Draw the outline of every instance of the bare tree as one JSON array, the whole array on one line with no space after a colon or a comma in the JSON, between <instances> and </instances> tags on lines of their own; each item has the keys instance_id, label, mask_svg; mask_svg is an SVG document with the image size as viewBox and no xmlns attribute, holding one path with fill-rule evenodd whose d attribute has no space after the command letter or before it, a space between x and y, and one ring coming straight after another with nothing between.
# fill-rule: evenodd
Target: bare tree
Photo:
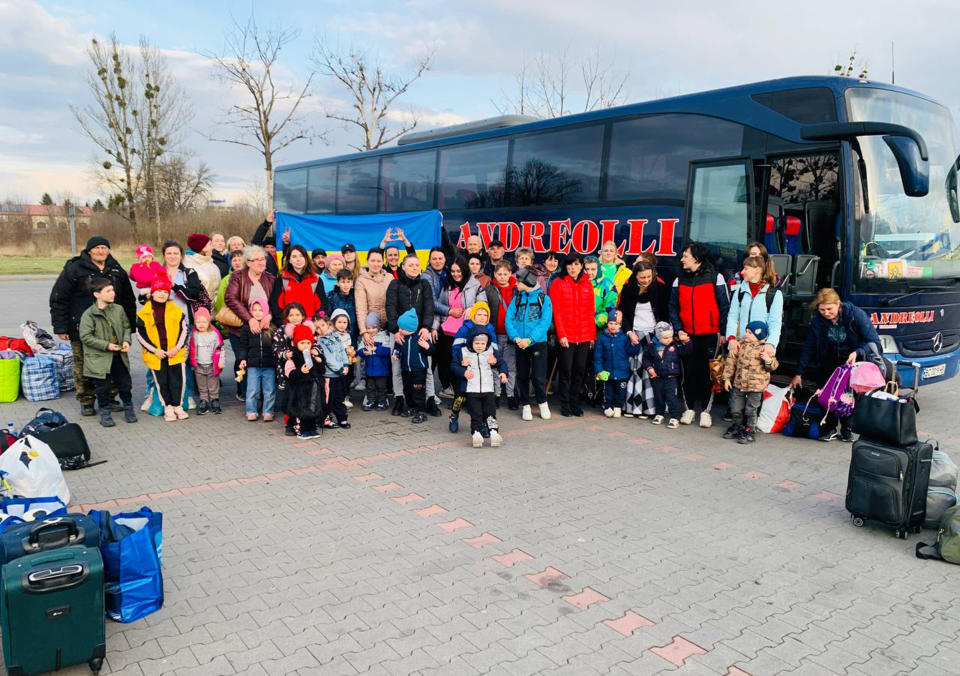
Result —
<instances>
[{"instance_id":1,"label":"bare tree","mask_svg":"<svg viewBox=\"0 0 960 676\"><path fill-rule=\"evenodd\" d=\"M319 136L304 125L299 108L309 95L314 73L310 72L304 84L283 84L276 79L281 51L300 36L298 30L287 28L263 28L257 24L252 13L244 25L234 21L234 29L226 37L225 47L220 54L208 54L217 64L216 76L220 81L240 87L246 94L246 103L233 105L226 111L226 122L237 128L237 134L230 138L210 137L214 140L253 148L263 156L265 173L268 210L272 210L274 156L291 144Z\"/></svg>"},{"instance_id":2,"label":"bare tree","mask_svg":"<svg viewBox=\"0 0 960 676\"><path fill-rule=\"evenodd\" d=\"M384 67L367 53L359 49L351 48L344 51L331 47L324 38L317 38L311 59L318 72L339 82L349 92L350 112L326 111L326 117L357 127L362 135L362 143L350 146L360 151L375 149L393 141L416 127L418 123L417 114L410 114L407 121L400 123L398 128L392 128L388 123L389 111L411 85L428 71L436 51L435 47L431 48L418 58L412 72L403 77L385 72Z\"/></svg>"},{"instance_id":3,"label":"bare tree","mask_svg":"<svg viewBox=\"0 0 960 676\"><path fill-rule=\"evenodd\" d=\"M619 73L614 66L614 58L605 58L598 48L592 55L579 59L571 58L567 49L552 57L541 51L530 62L525 55L515 77L515 92L511 94L504 92L501 101L493 101L494 105L501 114L526 114L548 118L612 107L624 102L629 72Z\"/></svg>"},{"instance_id":4,"label":"bare tree","mask_svg":"<svg viewBox=\"0 0 960 676\"><path fill-rule=\"evenodd\" d=\"M107 155L105 160L98 160L96 174L99 182L111 190L109 201L111 208L123 209L123 215L136 231L140 214L144 209L155 216L158 239L160 231L158 201L153 171L160 157L181 142L181 132L191 118L191 110L183 92L176 84L161 53L141 37L138 59L112 35L106 46L94 37L87 51L93 68L86 78L95 103L82 107L69 107L84 133Z\"/></svg>"},{"instance_id":5,"label":"bare tree","mask_svg":"<svg viewBox=\"0 0 960 676\"><path fill-rule=\"evenodd\" d=\"M205 207L212 188L214 175L208 166L202 161L197 162L196 167L191 167L183 156L174 156L157 164L155 170L159 205L164 214L192 211L198 211Z\"/></svg>"}]
</instances>

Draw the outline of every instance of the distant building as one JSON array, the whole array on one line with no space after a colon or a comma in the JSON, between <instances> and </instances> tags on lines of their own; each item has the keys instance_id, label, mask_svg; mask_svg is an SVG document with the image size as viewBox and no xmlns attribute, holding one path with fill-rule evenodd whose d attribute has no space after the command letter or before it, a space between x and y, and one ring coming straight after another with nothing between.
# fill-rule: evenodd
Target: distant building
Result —
<instances>
[{"instance_id":1,"label":"distant building","mask_svg":"<svg viewBox=\"0 0 960 676\"><path fill-rule=\"evenodd\" d=\"M68 208L61 205L42 205L36 204L22 205L0 204L0 224L27 219L33 230L38 231L59 228L67 228L69 225ZM94 212L91 207L75 207L75 221L77 227L89 225Z\"/></svg>"}]
</instances>

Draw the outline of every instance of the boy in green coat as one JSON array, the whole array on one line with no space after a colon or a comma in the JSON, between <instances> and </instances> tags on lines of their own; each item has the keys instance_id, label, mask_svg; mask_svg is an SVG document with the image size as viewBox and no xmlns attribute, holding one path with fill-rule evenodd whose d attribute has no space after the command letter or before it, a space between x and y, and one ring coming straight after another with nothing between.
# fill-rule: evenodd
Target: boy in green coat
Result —
<instances>
[{"instance_id":1,"label":"boy in green coat","mask_svg":"<svg viewBox=\"0 0 960 676\"><path fill-rule=\"evenodd\" d=\"M112 282L105 278L95 278L89 285L95 300L84 312L80 319L79 335L83 351L83 375L91 379L94 385L100 412L100 424L105 427L115 427L111 412L111 384L117 388L123 407L125 421L129 423L138 422L133 408L128 355L130 344L131 328L124 309L114 303L116 292Z\"/></svg>"}]
</instances>

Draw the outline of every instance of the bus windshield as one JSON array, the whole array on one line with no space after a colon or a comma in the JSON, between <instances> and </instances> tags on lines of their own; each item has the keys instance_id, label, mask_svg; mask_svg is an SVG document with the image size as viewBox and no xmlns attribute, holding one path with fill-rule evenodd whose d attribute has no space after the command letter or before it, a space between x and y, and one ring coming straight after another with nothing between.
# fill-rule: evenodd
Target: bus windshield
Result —
<instances>
[{"instance_id":1,"label":"bus windshield","mask_svg":"<svg viewBox=\"0 0 960 676\"><path fill-rule=\"evenodd\" d=\"M859 137L857 150L864 163L865 177L857 166L853 167L853 176L860 176L856 250L860 256L854 276L857 290L863 292L888 292L915 286L952 284L960 275L960 224L954 223L950 211L945 182L956 155L952 117L947 109L933 102L908 94L878 89L854 87L845 93L850 121L879 121L904 125L918 131L926 141L929 154L930 190L925 197L910 197L904 194L896 159L880 136Z\"/></svg>"}]
</instances>

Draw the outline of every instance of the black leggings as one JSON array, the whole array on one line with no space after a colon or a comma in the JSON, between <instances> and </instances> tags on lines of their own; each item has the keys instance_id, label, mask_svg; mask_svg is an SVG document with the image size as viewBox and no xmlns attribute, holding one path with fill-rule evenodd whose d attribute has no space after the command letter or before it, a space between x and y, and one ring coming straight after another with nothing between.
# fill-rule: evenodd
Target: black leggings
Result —
<instances>
[{"instance_id":1,"label":"black leggings","mask_svg":"<svg viewBox=\"0 0 960 676\"><path fill-rule=\"evenodd\" d=\"M160 369L152 371L162 405L178 407L182 405L184 395L185 379L185 363L170 365L168 358L163 358L160 364Z\"/></svg>"},{"instance_id":2,"label":"black leggings","mask_svg":"<svg viewBox=\"0 0 960 676\"><path fill-rule=\"evenodd\" d=\"M683 367L683 390L687 408L701 412L709 412L712 401L713 387L709 366L709 361L714 357L718 342L718 333L705 335L691 336L692 351L682 359Z\"/></svg>"},{"instance_id":3,"label":"black leggings","mask_svg":"<svg viewBox=\"0 0 960 676\"><path fill-rule=\"evenodd\" d=\"M558 393L561 401L561 405L565 408L578 408L579 400L587 370L587 364L590 352L590 345L587 341L578 343L570 343L569 347L558 347L558 368L559 374Z\"/></svg>"},{"instance_id":4,"label":"black leggings","mask_svg":"<svg viewBox=\"0 0 960 676\"><path fill-rule=\"evenodd\" d=\"M452 354L452 349L454 337L447 335L440 329L438 336L434 352L434 362L437 368L439 378L442 389L450 387L454 382L455 377L451 370Z\"/></svg>"}]
</instances>

